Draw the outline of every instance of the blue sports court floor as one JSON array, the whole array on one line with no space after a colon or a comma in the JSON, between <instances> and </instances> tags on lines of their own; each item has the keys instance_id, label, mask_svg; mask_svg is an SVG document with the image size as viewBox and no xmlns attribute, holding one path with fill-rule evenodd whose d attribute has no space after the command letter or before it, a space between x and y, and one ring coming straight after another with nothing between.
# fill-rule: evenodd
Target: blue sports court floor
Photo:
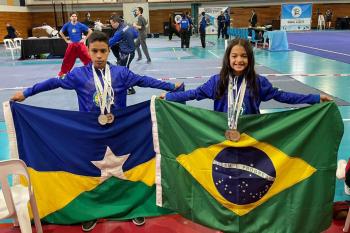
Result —
<instances>
[{"instance_id":1,"label":"blue sports court floor","mask_svg":"<svg viewBox=\"0 0 350 233\"><path fill-rule=\"evenodd\" d=\"M266 75L274 85L288 91L303 93L325 93L334 97L339 107L344 122L345 130L344 136L339 150L338 159L347 159L350 155L350 97L349 93L350 87L350 51L342 49L349 46L345 38L350 38L350 31L336 32L338 31L292 33L288 35L290 42L291 51L273 52L261 49L255 49L256 69L258 73ZM199 38L193 35L190 49L180 49L180 38L174 38L170 42L166 37L147 39L152 60L152 64L147 64L145 59L137 62L133 61L130 69L136 73L174 82L185 82L187 90L194 88L205 82L210 76L219 72L224 52L224 40L216 40L216 36L207 36L207 49L201 48ZM13 61L10 55L5 53L4 48L0 48L0 101L3 102L9 99L15 91L51 77L55 77L59 70L62 59ZM33 105L54 108L73 110L77 110L77 100L74 92L63 90L55 90L50 92L39 94L28 99L23 103ZM159 95L162 91L151 89L144 89L136 88L136 95L128 96L128 106L149 99L153 95ZM0 159L6 159L9 155L7 137L3 114L1 108L0 113ZM286 110L286 109L298 107L270 101L261 105L262 113ZM337 181L335 201L349 199L344 193L343 181ZM198 102L194 101L187 103L190 105L212 109L212 101L206 100ZM311 38L321 38L323 35L328 41L337 40L336 44L328 45L319 39L315 40L310 44ZM109 61L114 63L114 56L110 55ZM77 66L82 65L78 61Z\"/></svg>"}]
</instances>

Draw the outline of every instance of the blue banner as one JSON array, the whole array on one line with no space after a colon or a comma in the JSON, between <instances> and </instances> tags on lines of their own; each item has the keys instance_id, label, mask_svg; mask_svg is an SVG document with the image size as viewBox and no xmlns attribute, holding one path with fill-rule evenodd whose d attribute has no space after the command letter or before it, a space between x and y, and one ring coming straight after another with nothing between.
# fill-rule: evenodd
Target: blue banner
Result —
<instances>
[{"instance_id":1,"label":"blue banner","mask_svg":"<svg viewBox=\"0 0 350 233\"><path fill-rule=\"evenodd\" d=\"M295 31L310 30L311 28L312 6L311 2L306 4L282 4L281 25L281 30L291 31Z\"/></svg>"}]
</instances>

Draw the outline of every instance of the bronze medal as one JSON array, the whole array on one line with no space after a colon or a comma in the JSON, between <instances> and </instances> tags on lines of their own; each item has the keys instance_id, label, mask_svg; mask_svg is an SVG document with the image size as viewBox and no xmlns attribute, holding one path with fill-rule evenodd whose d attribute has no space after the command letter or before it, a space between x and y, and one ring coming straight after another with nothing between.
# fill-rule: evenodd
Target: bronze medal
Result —
<instances>
[{"instance_id":1,"label":"bronze medal","mask_svg":"<svg viewBox=\"0 0 350 233\"><path fill-rule=\"evenodd\" d=\"M226 130L225 135L226 139L231 141L238 142L240 139L240 135L239 131L234 129L229 129L231 130Z\"/></svg>"},{"instance_id":2,"label":"bronze medal","mask_svg":"<svg viewBox=\"0 0 350 233\"><path fill-rule=\"evenodd\" d=\"M113 114L111 113L107 113L109 114L106 114L107 119L107 123L109 124L113 123L113 122L115 118Z\"/></svg>"},{"instance_id":3,"label":"bronze medal","mask_svg":"<svg viewBox=\"0 0 350 233\"><path fill-rule=\"evenodd\" d=\"M106 125L108 123L108 119L106 115L102 114L100 116L99 114L98 121L100 125Z\"/></svg>"}]
</instances>

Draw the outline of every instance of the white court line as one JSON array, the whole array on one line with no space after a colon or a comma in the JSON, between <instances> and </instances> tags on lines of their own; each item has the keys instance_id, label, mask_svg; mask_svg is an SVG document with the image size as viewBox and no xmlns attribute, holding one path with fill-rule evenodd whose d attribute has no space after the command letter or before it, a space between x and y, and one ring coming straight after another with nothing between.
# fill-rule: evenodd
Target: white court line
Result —
<instances>
[{"instance_id":1,"label":"white court line","mask_svg":"<svg viewBox=\"0 0 350 233\"><path fill-rule=\"evenodd\" d=\"M308 48L322 51L332 53L341 55L348 56L350 57L350 54L347 54L333 51L329 50L322 49L309 46L302 45L293 43L289 43L289 44L296 45L296 46Z\"/></svg>"},{"instance_id":2,"label":"white court line","mask_svg":"<svg viewBox=\"0 0 350 233\"><path fill-rule=\"evenodd\" d=\"M288 76L296 78L306 77L321 76L328 76L341 77L345 77L350 76L350 74L275 74L269 73L271 74L261 74L259 75L270 77L277 77ZM206 75L204 76L198 76L178 77L166 77L158 78L158 80L176 80L195 79L208 78L212 76L210 75ZM24 87L10 87L0 88L0 91L13 90L19 90L24 89L29 87L26 86ZM155 72L160 71L162 70L158 70L154 69L155 70L146 70L149 71L153 71ZM283 80L279 80L279 82L283 82ZM213 67L216 68L222 68L220 67ZM290 80L285 80L288 81Z\"/></svg>"},{"instance_id":3,"label":"white court line","mask_svg":"<svg viewBox=\"0 0 350 233\"><path fill-rule=\"evenodd\" d=\"M29 87L9 87L7 88L0 88L0 91L11 90L16 90L25 89Z\"/></svg>"},{"instance_id":4,"label":"white court line","mask_svg":"<svg viewBox=\"0 0 350 233\"><path fill-rule=\"evenodd\" d=\"M173 51L178 61L179 59L180 61L180 57L178 56L177 55L175 48L173 48Z\"/></svg>"},{"instance_id":5,"label":"white court line","mask_svg":"<svg viewBox=\"0 0 350 233\"><path fill-rule=\"evenodd\" d=\"M170 80L185 79L195 79L208 78L212 76L190 76L188 77L166 77L156 79L158 80Z\"/></svg>"},{"instance_id":6,"label":"white court line","mask_svg":"<svg viewBox=\"0 0 350 233\"><path fill-rule=\"evenodd\" d=\"M216 58L220 58L220 57L210 50L207 51L216 57Z\"/></svg>"}]
</instances>

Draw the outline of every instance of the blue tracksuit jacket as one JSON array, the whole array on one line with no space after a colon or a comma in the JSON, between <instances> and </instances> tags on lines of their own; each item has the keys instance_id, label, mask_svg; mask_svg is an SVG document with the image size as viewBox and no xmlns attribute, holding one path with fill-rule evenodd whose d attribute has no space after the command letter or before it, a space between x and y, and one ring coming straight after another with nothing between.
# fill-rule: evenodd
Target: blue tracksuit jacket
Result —
<instances>
[{"instance_id":1,"label":"blue tracksuit jacket","mask_svg":"<svg viewBox=\"0 0 350 233\"><path fill-rule=\"evenodd\" d=\"M249 86L247 87L243 102L243 114L259 114L260 110L259 108L262 101L267 101L273 99L280 102L284 103L293 104L314 104L320 102L320 95L316 94L308 94L308 95L286 92L272 86L266 77L258 75L257 80L259 92L259 98L253 98ZM196 89L179 92L167 93L165 99L171 101L182 102L190 100L195 100L210 99L214 100L214 110L221 112L227 112L228 105L227 96L227 90L222 98L218 99L216 97L217 88L219 84L220 75L218 74L211 77L208 81L197 88ZM243 78L239 76L238 85L240 87Z\"/></svg>"},{"instance_id":2,"label":"blue tracksuit jacket","mask_svg":"<svg viewBox=\"0 0 350 233\"><path fill-rule=\"evenodd\" d=\"M42 92L58 88L60 87L64 89L75 90L78 97L79 111L88 112L99 112L100 110L98 103L98 98L94 81L92 69L92 63L87 64L89 65L75 68L63 78L51 78L45 81L38 83L31 87L24 90L24 96L28 97L36 94ZM133 86L148 87L160 89L168 91L173 91L175 88L175 84L157 80L147 76L142 76L135 74L125 67L110 65L112 86L114 90L114 105L111 107L117 109L125 108L126 106L127 89ZM101 73L97 71L97 75L101 76Z\"/></svg>"}]
</instances>

